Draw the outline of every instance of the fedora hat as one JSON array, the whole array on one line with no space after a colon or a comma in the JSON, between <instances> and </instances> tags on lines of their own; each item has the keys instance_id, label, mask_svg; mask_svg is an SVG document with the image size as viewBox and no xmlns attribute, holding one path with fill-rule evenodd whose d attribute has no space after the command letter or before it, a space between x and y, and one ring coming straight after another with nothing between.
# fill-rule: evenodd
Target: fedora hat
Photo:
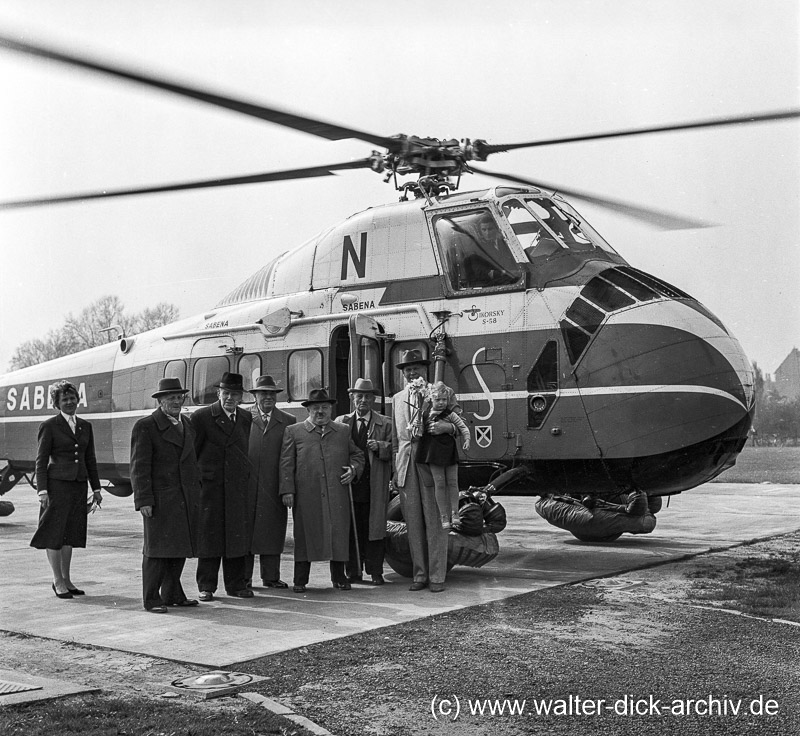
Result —
<instances>
[{"instance_id":1,"label":"fedora hat","mask_svg":"<svg viewBox=\"0 0 800 736\"><path fill-rule=\"evenodd\" d=\"M357 378L353 386L347 390L349 394L357 393L369 393L377 395L379 391L373 387L371 379Z\"/></svg>"},{"instance_id":2,"label":"fedora hat","mask_svg":"<svg viewBox=\"0 0 800 736\"><path fill-rule=\"evenodd\" d=\"M284 390L276 385L274 379L268 375L267 375L257 377L254 387L250 391L250 393L261 392L272 392L276 393Z\"/></svg>"},{"instance_id":3,"label":"fedora hat","mask_svg":"<svg viewBox=\"0 0 800 736\"><path fill-rule=\"evenodd\" d=\"M152 396L153 398L157 398L163 395L174 393L188 394L189 390L183 388L179 378L163 378L159 380L158 389Z\"/></svg>"},{"instance_id":4,"label":"fedora hat","mask_svg":"<svg viewBox=\"0 0 800 736\"><path fill-rule=\"evenodd\" d=\"M312 404L323 403L335 404L336 400L329 397L327 390L324 388L319 389L313 389L310 391L308 399L300 403L302 406L306 407Z\"/></svg>"},{"instance_id":5,"label":"fedora hat","mask_svg":"<svg viewBox=\"0 0 800 736\"><path fill-rule=\"evenodd\" d=\"M402 369L407 366L415 364L430 365L430 360L424 358L421 351L417 349L411 349L401 355L401 361L397 363L395 367L398 369Z\"/></svg>"},{"instance_id":6,"label":"fedora hat","mask_svg":"<svg viewBox=\"0 0 800 736\"><path fill-rule=\"evenodd\" d=\"M241 374L224 372L219 383L214 386L217 388L232 391L245 391L243 384L243 378Z\"/></svg>"}]
</instances>

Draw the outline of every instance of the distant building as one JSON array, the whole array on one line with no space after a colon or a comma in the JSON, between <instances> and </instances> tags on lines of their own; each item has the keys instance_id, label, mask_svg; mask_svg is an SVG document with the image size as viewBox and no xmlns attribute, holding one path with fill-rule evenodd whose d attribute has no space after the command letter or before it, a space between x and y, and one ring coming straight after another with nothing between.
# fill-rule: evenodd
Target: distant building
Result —
<instances>
[{"instance_id":1,"label":"distant building","mask_svg":"<svg viewBox=\"0 0 800 736\"><path fill-rule=\"evenodd\" d=\"M784 360L775 372L774 377L775 390L781 395L791 400L796 399L800 396L800 350L795 347Z\"/></svg>"}]
</instances>

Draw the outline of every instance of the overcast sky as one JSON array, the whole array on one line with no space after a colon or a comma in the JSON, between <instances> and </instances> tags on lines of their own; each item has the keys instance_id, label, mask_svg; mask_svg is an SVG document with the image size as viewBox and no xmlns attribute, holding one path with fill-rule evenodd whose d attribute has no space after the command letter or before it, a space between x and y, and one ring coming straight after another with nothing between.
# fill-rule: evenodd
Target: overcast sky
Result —
<instances>
[{"instance_id":1,"label":"overcast sky","mask_svg":"<svg viewBox=\"0 0 800 736\"><path fill-rule=\"evenodd\" d=\"M397 133L514 142L800 107L798 84L798 4L793 0L755 4L738 0L594 0L506 2L272 2L268 0L205 2L2 0L0 32L157 73L218 91L383 135ZM542 148L495 155L483 166L719 223L714 229L661 232L576 201L576 206L632 266L651 272L695 296L723 320L763 369L772 373L793 347L800 347L800 120ZM355 212L396 199L395 191L371 171L355 171L319 180L156 195L0 213L3 276L0 282L0 371L19 343L44 334L103 294L118 294L132 311L166 300L176 304L184 317L207 309L272 257ZM0 200L227 176L346 161L370 155L371 145L357 141L331 142L159 92L0 50ZM491 181L475 175L465 188L485 186Z\"/></svg>"}]
</instances>

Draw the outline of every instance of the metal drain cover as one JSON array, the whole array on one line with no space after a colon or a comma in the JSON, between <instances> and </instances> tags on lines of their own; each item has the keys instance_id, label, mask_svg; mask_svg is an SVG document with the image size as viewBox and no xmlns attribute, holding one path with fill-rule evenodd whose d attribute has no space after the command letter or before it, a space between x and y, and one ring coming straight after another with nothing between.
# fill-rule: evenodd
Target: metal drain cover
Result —
<instances>
[{"instance_id":1,"label":"metal drain cover","mask_svg":"<svg viewBox=\"0 0 800 736\"><path fill-rule=\"evenodd\" d=\"M227 695L243 687L268 679L265 677L230 671L218 670L180 678L171 682L170 688L179 692L196 696L206 699Z\"/></svg>"},{"instance_id":2,"label":"metal drain cover","mask_svg":"<svg viewBox=\"0 0 800 736\"><path fill-rule=\"evenodd\" d=\"M10 694L43 689L43 686L26 683L21 683L3 680L0 680L0 696Z\"/></svg>"}]
</instances>

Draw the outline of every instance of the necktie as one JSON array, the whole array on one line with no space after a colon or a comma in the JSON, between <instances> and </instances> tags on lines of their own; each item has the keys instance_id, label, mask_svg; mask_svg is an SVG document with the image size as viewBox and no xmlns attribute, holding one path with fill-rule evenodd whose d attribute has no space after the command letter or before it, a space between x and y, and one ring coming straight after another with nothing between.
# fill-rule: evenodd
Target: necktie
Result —
<instances>
[{"instance_id":1,"label":"necktie","mask_svg":"<svg viewBox=\"0 0 800 736\"><path fill-rule=\"evenodd\" d=\"M236 415L237 414L233 413L229 415L229 418L232 423L235 423L235 419Z\"/></svg>"},{"instance_id":2,"label":"necktie","mask_svg":"<svg viewBox=\"0 0 800 736\"><path fill-rule=\"evenodd\" d=\"M363 445L367 438L367 423L365 419L359 419L358 445L359 444Z\"/></svg>"},{"instance_id":3,"label":"necktie","mask_svg":"<svg viewBox=\"0 0 800 736\"><path fill-rule=\"evenodd\" d=\"M74 415L70 415L68 420L71 431L72 430L73 434L76 434L76 421Z\"/></svg>"}]
</instances>

